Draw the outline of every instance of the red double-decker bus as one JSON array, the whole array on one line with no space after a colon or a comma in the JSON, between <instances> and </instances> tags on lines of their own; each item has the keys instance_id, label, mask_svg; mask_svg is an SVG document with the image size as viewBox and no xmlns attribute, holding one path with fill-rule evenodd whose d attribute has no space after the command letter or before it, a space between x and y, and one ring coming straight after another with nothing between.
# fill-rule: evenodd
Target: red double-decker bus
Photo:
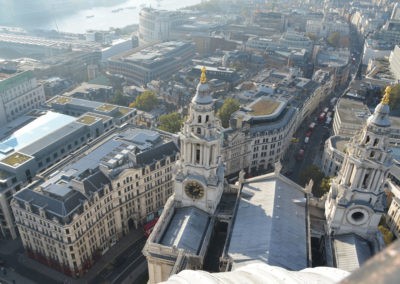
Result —
<instances>
[{"instance_id":1,"label":"red double-decker bus","mask_svg":"<svg viewBox=\"0 0 400 284\"><path fill-rule=\"evenodd\" d=\"M158 220L158 218L157 218L153 219L154 220L147 222L149 223L144 224L143 228L145 236L148 237L149 237L156 224Z\"/></svg>"}]
</instances>

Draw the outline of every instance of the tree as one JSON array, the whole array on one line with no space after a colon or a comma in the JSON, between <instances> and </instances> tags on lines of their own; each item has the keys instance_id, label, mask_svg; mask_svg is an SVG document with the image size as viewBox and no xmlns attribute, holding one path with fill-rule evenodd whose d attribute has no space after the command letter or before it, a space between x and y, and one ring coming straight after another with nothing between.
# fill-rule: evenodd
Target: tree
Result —
<instances>
[{"instance_id":1,"label":"tree","mask_svg":"<svg viewBox=\"0 0 400 284\"><path fill-rule=\"evenodd\" d=\"M158 100L154 92L149 91L145 91L137 97L135 101L128 106L136 108L144 111L150 111L154 109L158 104Z\"/></svg>"},{"instance_id":2,"label":"tree","mask_svg":"<svg viewBox=\"0 0 400 284\"><path fill-rule=\"evenodd\" d=\"M308 183L310 179L312 179L314 183L313 184L312 192L314 196L319 197L321 197L325 192L325 191L321 189L321 183L324 177L324 175L319 169L316 165L311 165L301 172L300 171L299 182L302 186L304 186Z\"/></svg>"},{"instance_id":3,"label":"tree","mask_svg":"<svg viewBox=\"0 0 400 284\"><path fill-rule=\"evenodd\" d=\"M239 101L235 99L231 98L227 98L224 102L218 113L219 118L221 119L222 125L225 128L229 127L229 121L232 114L233 113L239 109L240 105Z\"/></svg>"},{"instance_id":4,"label":"tree","mask_svg":"<svg viewBox=\"0 0 400 284\"><path fill-rule=\"evenodd\" d=\"M176 133L180 131L183 121L183 119L180 114L176 112L172 112L172 113L164 115L159 116L159 126L158 128L164 131L170 132L172 133Z\"/></svg>"},{"instance_id":5,"label":"tree","mask_svg":"<svg viewBox=\"0 0 400 284\"><path fill-rule=\"evenodd\" d=\"M340 41L340 33L338 32L333 32L328 36L327 41L331 46L335 47L339 47Z\"/></svg>"},{"instance_id":6,"label":"tree","mask_svg":"<svg viewBox=\"0 0 400 284\"><path fill-rule=\"evenodd\" d=\"M390 99L389 104L391 111L393 111L398 110L398 109L400 106L400 84L396 84L396 85L392 87L390 94Z\"/></svg>"},{"instance_id":7,"label":"tree","mask_svg":"<svg viewBox=\"0 0 400 284\"><path fill-rule=\"evenodd\" d=\"M316 41L317 37L314 33L307 33L306 36L308 36L310 40L315 41Z\"/></svg>"},{"instance_id":8,"label":"tree","mask_svg":"<svg viewBox=\"0 0 400 284\"><path fill-rule=\"evenodd\" d=\"M382 233L385 244L388 245L392 242L394 237L392 232L389 229L382 225L379 225L378 228L381 232Z\"/></svg>"},{"instance_id":9,"label":"tree","mask_svg":"<svg viewBox=\"0 0 400 284\"><path fill-rule=\"evenodd\" d=\"M111 100L111 103L118 105L126 106L128 103L128 98L123 95L121 91L117 90L114 94L114 95Z\"/></svg>"},{"instance_id":10,"label":"tree","mask_svg":"<svg viewBox=\"0 0 400 284\"><path fill-rule=\"evenodd\" d=\"M321 193L323 193L322 195L329 191L330 190L331 182L331 178L329 177L324 177L321 181L320 185L320 189Z\"/></svg>"}]
</instances>

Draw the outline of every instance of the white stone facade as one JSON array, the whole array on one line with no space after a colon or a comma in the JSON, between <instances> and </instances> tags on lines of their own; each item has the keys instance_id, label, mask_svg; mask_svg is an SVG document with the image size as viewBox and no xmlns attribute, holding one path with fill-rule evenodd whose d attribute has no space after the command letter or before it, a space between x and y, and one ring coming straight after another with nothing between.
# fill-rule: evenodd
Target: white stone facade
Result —
<instances>
[{"instance_id":1,"label":"white stone facade","mask_svg":"<svg viewBox=\"0 0 400 284\"><path fill-rule=\"evenodd\" d=\"M21 116L29 111L39 107L43 103L45 102L45 97L44 90L42 85L38 85L36 79L31 71L26 71L8 78L0 82L0 124L5 124Z\"/></svg>"},{"instance_id":2,"label":"white stone facade","mask_svg":"<svg viewBox=\"0 0 400 284\"><path fill-rule=\"evenodd\" d=\"M180 133L181 155L176 164L176 173L174 187L175 193L168 201L158 222L150 236L143 251L148 263L149 277L149 283L157 283L167 280L170 275L175 274L184 269L202 269L205 256L207 251L214 226L213 216L220 201L224 188L224 168L221 157L222 137L222 128L219 119L215 117L214 102L210 94L210 89L206 81L205 68L203 68L200 82L197 87L196 94L192 100L190 106L189 115ZM186 211L183 221L173 222L181 211ZM195 242L196 250L191 250L188 244ZM171 236L167 239L173 242L164 241L164 236ZM205 219L210 220L205 223L200 221ZM194 218L195 223L191 223Z\"/></svg>"},{"instance_id":3,"label":"white stone facade","mask_svg":"<svg viewBox=\"0 0 400 284\"><path fill-rule=\"evenodd\" d=\"M182 23L183 19L183 14L179 12L174 12L163 10L158 10L150 8L143 8L139 14L139 30L138 32L139 44L142 45L170 40L172 39L173 28L177 25Z\"/></svg>"},{"instance_id":4,"label":"white stone facade","mask_svg":"<svg viewBox=\"0 0 400 284\"><path fill-rule=\"evenodd\" d=\"M400 48L397 44L394 49L390 54L389 58L390 68L393 74L395 79L398 81L400 80Z\"/></svg>"},{"instance_id":5,"label":"white stone facade","mask_svg":"<svg viewBox=\"0 0 400 284\"><path fill-rule=\"evenodd\" d=\"M30 256L69 275L80 276L86 272L101 255L132 229L139 228L151 218L157 217L167 200L173 193L172 171L173 165L179 156L177 147L167 143L155 148L153 154L146 152L144 156L127 153L136 150L128 145L126 149L115 148L119 153L108 153L94 170L90 168L77 174L67 170L51 176L48 181L34 188L25 188L14 195L11 205L24 248ZM160 150L162 158L157 160L151 159L151 163L137 164L149 155L156 157ZM89 152L88 159L81 163L85 164L95 158L96 154L92 157ZM59 189L64 183L67 187L61 190L61 195ZM63 206L63 211L57 211L58 206ZM116 141L112 141L107 145L112 145ZM128 161L128 156L133 159Z\"/></svg>"},{"instance_id":6,"label":"white stone facade","mask_svg":"<svg viewBox=\"0 0 400 284\"><path fill-rule=\"evenodd\" d=\"M393 162L390 152L388 138L390 124L389 117L389 107L386 95L383 100L376 108L374 114L369 117L365 126L360 134L355 136L348 146L346 155L340 171L337 177L333 179L330 191L325 204L325 214L327 221L327 233L331 235L341 235L349 233L354 233L367 240L376 231L382 215L384 213L386 197L384 190L384 184L388 175Z\"/></svg>"}]
</instances>

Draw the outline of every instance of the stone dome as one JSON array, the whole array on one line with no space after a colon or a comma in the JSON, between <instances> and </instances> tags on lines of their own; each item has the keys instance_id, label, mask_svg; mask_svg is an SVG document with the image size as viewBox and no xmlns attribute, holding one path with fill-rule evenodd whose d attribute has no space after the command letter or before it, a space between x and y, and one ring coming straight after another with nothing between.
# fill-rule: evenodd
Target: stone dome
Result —
<instances>
[{"instance_id":1,"label":"stone dome","mask_svg":"<svg viewBox=\"0 0 400 284\"><path fill-rule=\"evenodd\" d=\"M390 127L391 124L389 118L390 109L389 105L382 102L376 106L374 113L368 118L368 124L372 123L373 124L380 127Z\"/></svg>"}]
</instances>

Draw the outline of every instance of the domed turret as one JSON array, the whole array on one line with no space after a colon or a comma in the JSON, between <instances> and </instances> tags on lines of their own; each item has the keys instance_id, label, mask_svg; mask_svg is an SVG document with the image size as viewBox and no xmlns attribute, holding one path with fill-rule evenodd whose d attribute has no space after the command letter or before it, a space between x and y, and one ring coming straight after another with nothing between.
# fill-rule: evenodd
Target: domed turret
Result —
<instances>
[{"instance_id":1,"label":"domed turret","mask_svg":"<svg viewBox=\"0 0 400 284\"><path fill-rule=\"evenodd\" d=\"M389 100L391 89L389 85L385 90L385 94L380 104L378 104L372 116L370 116L367 122L369 124L373 124L380 127L390 127L389 112L390 114Z\"/></svg>"},{"instance_id":2,"label":"domed turret","mask_svg":"<svg viewBox=\"0 0 400 284\"><path fill-rule=\"evenodd\" d=\"M210 94L210 90L206 77L206 68L203 66L201 70L201 74L200 81L197 87L196 91L196 95L192 98L192 103L204 105L205 104L210 104L214 101L213 100Z\"/></svg>"}]
</instances>

